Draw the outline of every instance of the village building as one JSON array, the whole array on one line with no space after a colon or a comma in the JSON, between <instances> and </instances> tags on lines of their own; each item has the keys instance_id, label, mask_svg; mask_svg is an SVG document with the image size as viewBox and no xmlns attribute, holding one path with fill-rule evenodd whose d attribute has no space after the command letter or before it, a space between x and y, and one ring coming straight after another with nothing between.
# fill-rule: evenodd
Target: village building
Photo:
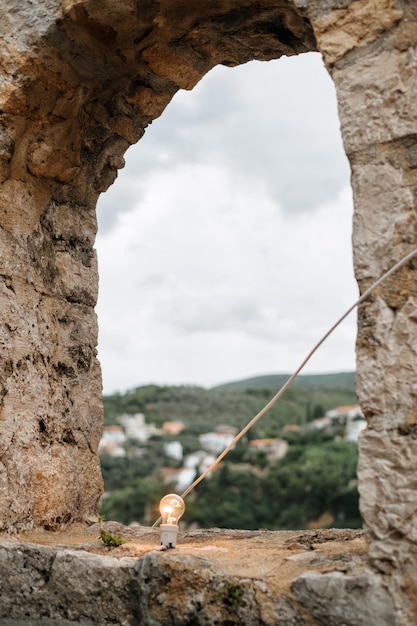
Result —
<instances>
[{"instance_id":1,"label":"village building","mask_svg":"<svg viewBox=\"0 0 417 626\"><path fill-rule=\"evenodd\" d=\"M272 462L277 461L284 457L288 449L289 445L287 441L282 439L276 438L266 438L262 439L257 439L250 441L249 446L250 450L259 451L265 453L268 461Z\"/></svg>"},{"instance_id":2,"label":"village building","mask_svg":"<svg viewBox=\"0 0 417 626\"><path fill-rule=\"evenodd\" d=\"M123 446L127 439L126 435L121 426L113 425L109 426L105 426L99 443L98 450L99 455L107 455L115 457L122 457L126 455L126 452Z\"/></svg>"},{"instance_id":3,"label":"village building","mask_svg":"<svg viewBox=\"0 0 417 626\"><path fill-rule=\"evenodd\" d=\"M161 430L157 428L154 424L146 424L145 415L141 413L135 413L137 414L129 415L125 414L117 418L117 421L123 426L127 439L136 440L142 443L146 443L150 438L152 436L161 434Z\"/></svg>"},{"instance_id":4,"label":"village building","mask_svg":"<svg viewBox=\"0 0 417 626\"><path fill-rule=\"evenodd\" d=\"M199 441L202 448L215 454L218 454L231 444L239 430L232 426L221 425L213 432L204 433L199 436Z\"/></svg>"},{"instance_id":5,"label":"village building","mask_svg":"<svg viewBox=\"0 0 417 626\"><path fill-rule=\"evenodd\" d=\"M183 447L180 441L171 441L164 444L164 452L168 457L178 461L182 461L183 457Z\"/></svg>"},{"instance_id":6,"label":"village building","mask_svg":"<svg viewBox=\"0 0 417 626\"><path fill-rule=\"evenodd\" d=\"M165 421L162 426L162 430L164 434L176 436L181 433L184 429L185 427L183 422L179 421Z\"/></svg>"}]
</instances>

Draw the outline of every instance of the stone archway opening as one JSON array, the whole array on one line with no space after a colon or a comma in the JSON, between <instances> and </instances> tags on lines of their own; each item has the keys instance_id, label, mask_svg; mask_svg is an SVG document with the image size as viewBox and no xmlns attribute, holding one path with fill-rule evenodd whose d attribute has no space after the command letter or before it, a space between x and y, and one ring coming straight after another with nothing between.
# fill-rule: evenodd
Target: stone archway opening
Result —
<instances>
[{"instance_id":1,"label":"stone archway opening","mask_svg":"<svg viewBox=\"0 0 417 626\"><path fill-rule=\"evenodd\" d=\"M351 244L351 197L348 165L341 141L334 88L318 52L261 63L256 61L234 68L216 67L191 90L178 93L159 119L147 129L142 140L128 150L125 165L114 185L98 201L99 230L97 240L100 281L98 309L100 331L99 358L102 366L105 395L149 383L213 385L266 372L293 372L323 332L358 296L353 274ZM312 373L354 370L355 314L313 360Z\"/></svg>"},{"instance_id":2,"label":"stone archway opening","mask_svg":"<svg viewBox=\"0 0 417 626\"><path fill-rule=\"evenodd\" d=\"M3 528L24 528L33 525L53 528L96 512L102 488L96 452L101 429L101 376L96 354L97 328L94 307L97 297L97 272L94 242L96 231L95 205L98 197L115 179L127 147L142 137L145 127L160 115L178 89L191 89L210 68L219 63L233 66L255 58L266 59L315 49L315 40L309 19L290 2L242 7L209 5L190 15L188 4L167 5L161 12L152 4L139 7L128 1L103 11L103 4L95 0L84 2L67 1L47 8L42 3L21 3L7 18L4 54L6 85L4 89L3 167L2 212L0 221L6 253L3 271L5 318L3 349L3 413ZM21 269L17 275L16 258Z\"/></svg>"},{"instance_id":3,"label":"stone archway opening","mask_svg":"<svg viewBox=\"0 0 417 626\"><path fill-rule=\"evenodd\" d=\"M97 0L13 1L2 23L2 87L0 234L3 253L1 274L2 306L1 434L0 517L2 529L16 530L36 526L55 528L74 520L83 520L96 511L102 487L96 452L101 424L101 379L96 354L97 332L94 308L97 296L97 273L94 249L96 200L114 180L128 146L140 139L146 126L160 114L178 88L191 89L215 64L237 65L253 59L267 60L319 49L336 87L345 150L351 165L355 210L353 239L356 277L362 290L416 245L416 74L417 7L407 0L386 0L377 7L373 0L326 1L282 0L200 3L190 9L189 2L104 2ZM362 440L359 474L363 513L373 565L391 575L389 579L404 624L413 623L413 597L417 582L415 560L417 555L415 477L417 469L416 406L416 269L412 262L359 309L357 375L359 399L369 423Z\"/></svg>"}]
</instances>

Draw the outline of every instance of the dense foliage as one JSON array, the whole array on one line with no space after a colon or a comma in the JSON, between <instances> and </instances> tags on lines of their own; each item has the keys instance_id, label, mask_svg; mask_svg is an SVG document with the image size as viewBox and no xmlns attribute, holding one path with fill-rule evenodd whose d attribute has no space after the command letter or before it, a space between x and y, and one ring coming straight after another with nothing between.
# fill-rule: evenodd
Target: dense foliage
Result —
<instances>
[{"instance_id":1,"label":"dense foliage","mask_svg":"<svg viewBox=\"0 0 417 626\"><path fill-rule=\"evenodd\" d=\"M167 386L161 387L154 385L139 387L124 394L116 394L104 397L104 406L105 424L113 424L118 416L124 413L131 414L140 412L145 414L147 421L160 426L165 420L180 420L186 425L188 434L198 435L221 424L228 424L241 428L273 397L288 377L279 377L279 384L275 387L239 387L236 383L211 389L189 386ZM357 403L353 379L350 385L345 380L343 385L333 383L334 374L325 376L306 377L307 381L321 379L321 384L308 382L303 383L304 377L300 377L294 386L287 390L280 400L262 419L250 433L251 438L276 437L285 424L304 424L323 415L325 411L337 406Z\"/></svg>"},{"instance_id":2,"label":"dense foliage","mask_svg":"<svg viewBox=\"0 0 417 626\"><path fill-rule=\"evenodd\" d=\"M193 499L192 506L189 517L203 527L215 526L254 529L258 528L279 529L299 529L320 523L319 518L326 514L328 519L332 519L332 526L339 525L357 526L361 524L358 514L358 497L355 479L356 471L357 449L356 444L345 442L328 442L320 445L302 446L292 449L287 456L269 469L265 476L258 476L246 471L232 468L225 463L217 473L202 483Z\"/></svg>"},{"instance_id":3,"label":"dense foliage","mask_svg":"<svg viewBox=\"0 0 417 626\"><path fill-rule=\"evenodd\" d=\"M355 387L355 372L339 372L328 374L300 374L293 383L293 387L304 386L309 386L310 388L345 389L352 391ZM259 376L227 383L216 388L224 388L243 389L264 387L263 388L271 387L280 388L288 379L291 374L275 374Z\"/></svg>"},{"instance_id":4,"label":"dense foliage","mask_svg":"<svg viewBox=\"0 0 417 626\"><path fill-rule=\"evenodd\" d=\"M355 443L334 439L334 435L308 428L308 423L332 407L356 403L355 388L305 385L300 384L287 392L277 405L226 458L219 469L197 487L188 498L184 520L187 525L195 524L201 527L229 527L245 529L295 529L327 524L334 526L359 527L361 523L356 482L357 447ZM168 420L182 420L187 428L176 439L181 441L186 453L198 449L198 435L222 423L241 427L276 393L276 389L257 387L250 388L223 387L209 390L193 387L167 387L145 386L128 393L104 398L107 423L115 423L116 416L125 413L144 412L148 421L159 425ZM163 483L161 467L176 464L165 456L163 444L174 437L154 437L139 449L131 443L124 458L101 457L106 493L101 512L107 517L128 524L134 521L149 525L158 518L157 506L160 499L171 487ZM278 462L270 463L263 453L251 451L249 444L251 437L285 437L289 443L288 453ZM282 428L288 424L305 425L299 432L283 432Z\"/></svg>"},{"instance_id":5,"label":"dense foliage","mask_svg":"<svg viewBox=\"0 0 417 626\"><path fill-rule=\"evenodd\" d=\"M186 523L205 527L230 527L244 529L266 528L271 529L298 529L321 524L320 519L325 513L333 526L356 527L361 525L358 507L358 496L356 480L357 447L356 443L341 441L323 441L315 444L291 445L287 454L282 460L270 466L261 462L248 470L248 464L223 463L218 471L200 484L187 500ZM126 524L136 521L149 525L158 517L157 504L168 488L156 473L150 476L139 476L125 480L124 475L119 473L119 486L103 503L102 511L108 519L116 519ZM115 483L116 468L120 469L121 461L128 466L135 466L134 460L120 459L108 459L103 468L108 484Z\"/></svg>"}]
</instances>

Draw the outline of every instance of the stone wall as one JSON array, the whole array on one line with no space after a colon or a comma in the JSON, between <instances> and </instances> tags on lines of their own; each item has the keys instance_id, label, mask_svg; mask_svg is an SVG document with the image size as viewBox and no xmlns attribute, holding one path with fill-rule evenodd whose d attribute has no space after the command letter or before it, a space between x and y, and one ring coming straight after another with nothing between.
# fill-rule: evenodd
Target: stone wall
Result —
<instances>
[{"instance_id":1,"label":"stone wall","mask_svg":"<svg viewBox=\"0 0 417 626\"><path fill-rule=\"evenodd\" d=\"M0 60L3 79L0 94L2 104L1 147L0 235L2 247L1 286L1 323L0 418L2 422L0 445L0 528L17 530L35 525L51 528L95 514L103 487L96 453L101 427L101 376L96 356L97 328L94 310L98 281L94 243L96 228L95 207L98 197L115 179L126 149L143 135L145 127L158 117L179 88L190 89L217 63L236 65L254 58L268 59L313 49L316 43L309 21L290 3L244 2L238 10L233 2L204 3L190 11L189 2L135 2L131 0L63 0L9 1L9 10L1 17L2 45Z\"/></svg>"},{"instance_id":2,"label":"stone wall","mask_svg":"<svg viewBox=\"0 0 417 626\"><path fill-rule=\"evenodd\" d=\"M344 145L351 164L354 207L353 251L356 277L362 292L417 244L417 107L417 7L414 2L353 2L346 8L338 8L318 18L317 39L336 86ZM358 472L362 514L369 543L369 554L375 567L389 575L394 596L401 587L409 599L402 606L404 624L416 623L417 547L417 376L417 260L414 259L386 282L360 308L358 321L357 356L357 392L369 426L360 439L360 458Z\"/></svg>"},{"instance_id":3,"label":"stone wall","mask_svg":"<svg viewBox=\"0 0 417 626\"><path fill-rule=\"evenodd\" d=\"M413 0L251 0L192 3L185 0L6 0L7 9L0 18L1 39L0 132L1 343L0 396L0 527L9 531L38 526L56 528L71 521L81 521L96 513L102 486L96 451L101 427L101 375L96 357L97 327L94 310L97 294L97 272L94 246L96 200L115 179L127 147L141 138L147 125L161 114L177 89L191 89L214 64L238 65L252 59L266 60L319 49L336 86L344 146L351 164L355 211L353 241L355 269L361 292L416 244L417 134L417 7ZM417 586L416 546L417 394L416 361L417 343L416 262L412 261L360 307L357 348L358 395L369 425L361 440L359 474L362 510L373 567L386 574L401 624L417 622L416 594Z\"/></svg>"},{"instance_id":4,"label":"stone wall","mask_svg":"<svg viewBox=\"0 0 417 626\"><path fill-rule=\"evenodd\" d=\"M127 542L117 548L105 548L97 539L98 525L78 535L73 526L71 533L47 533L40 531L5 540L0 535L0 621L3 626L69 626L73 623L90 626L229 626L394 626L396 618L394 604L381 575L368 570L366 545L360 530L265 531L199 530L180 534L176 550L159 551L159 530L143 528L124 528L114 523L106 523L106 528L123 536Z\"/></svg>"}]
</instances>

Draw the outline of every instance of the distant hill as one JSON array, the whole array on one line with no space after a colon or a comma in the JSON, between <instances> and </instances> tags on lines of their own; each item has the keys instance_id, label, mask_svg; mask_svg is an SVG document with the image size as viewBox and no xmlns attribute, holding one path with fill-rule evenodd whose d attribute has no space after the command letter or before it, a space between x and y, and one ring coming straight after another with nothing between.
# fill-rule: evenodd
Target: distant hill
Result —
<instances>
[{"instance_id":1,"label":"distant hill","mask_svg":"<svg viewBox=\"0 0 417 626\"><path fill-rule=\"evenodd\" d=\"M281 374L257 377L229 383L209 389L192 386L165 386L149 385L136 388L122 394L115 394L103 397L105 425L117 423L117 417L124 413L131 414L142 412L146 415L146 420L159 426L166 420L179 420L185 424L187 433L196 436L222 424L228 424L241 428L271 399L288 379L290 375ZM354 372L344 373L313 375L303 375L297 378L293 385L262 419L262 422L255 427L252 434L258 438L278 436L281 428L287 424L297 424L301 425L324 415L327 410L340 406L357 402L354 380Z\"/></svg>"},{"instance_id":2,"label":"distant hill","mask_svg":"<svg viewBox=\"0 0 417 626\"><path fill-rule=\"evenodd\" d=\"M308 386L312 388L333 389L338 389L355 390L355 372L337 372L339 373L317 374L300 374L292 385L299 385ZM291 374L272 374L270 375L264 375L222 384L215 387L212 389L237 389L242 390L258 388L279 388L290 378Z\"/></svg>"}]
</instances>

